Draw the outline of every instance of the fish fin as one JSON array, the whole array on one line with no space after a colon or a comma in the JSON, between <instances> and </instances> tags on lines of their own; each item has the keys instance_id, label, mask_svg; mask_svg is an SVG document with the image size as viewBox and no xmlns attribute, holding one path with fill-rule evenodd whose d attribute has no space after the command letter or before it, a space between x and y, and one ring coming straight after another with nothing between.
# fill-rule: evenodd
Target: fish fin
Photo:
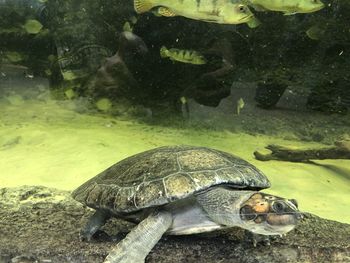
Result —
<instances>
[{"instance_id":1,"label":"fish fin","mask_svg":"<svg viewBox=\"0 0 350 263\"><path fill-rule=\"evenodd\" d=\"M253 7L255 11L261 12L268 11L267 9L262 6L257 4L253 4L252 7Z\"/></svg>"},{"instance_id":2,"label":"fish fin","mask_svg":"<svg viewBox=\"0 0 350 263\"><path fill-rule=\"evenodd\" d=\"M261 23L259 19L255 17L252 18L252 19L247 22L248 27L251 28L255 28L259 26L260 24L261 26Z\"/></svg>"},{"instance_id":3,"label":"fish fin","mask_svg":"<svg viewBox=\"0 0 350 263\"><path fill-rule=\"evenodd\" d=\"M153 3L149 0L134 0L134 8L136 12L140 14L140 13L144 13L148 11L154 7Z\"/></svg>"},{"instance_id":4,"label":"fish fin","mask_svg":"<svg viewBox=\"0 0 350 263\"><path fill-rule=\"evenodd\" d=\"M159 7L158 10L158 14L159 14L166 17L173 17L178 15L176 14L167 8L165 7Z\"/></svg>"}]
</instances>

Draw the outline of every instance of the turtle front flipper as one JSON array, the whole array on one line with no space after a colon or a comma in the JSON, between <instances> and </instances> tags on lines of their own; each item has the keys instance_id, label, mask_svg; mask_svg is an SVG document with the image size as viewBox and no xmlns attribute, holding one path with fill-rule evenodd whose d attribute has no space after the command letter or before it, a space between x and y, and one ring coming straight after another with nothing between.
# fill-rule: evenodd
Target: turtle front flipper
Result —
<instances>
[{"instance_id":1,"label":"turtle front flipper","mask_svg":"<svg viewBox=\"0 0 350 263\"><path fill-rule=\"evenodd\" d=\"M109 212L108 211L99 209L90 217L85 227L81 230L80 235L81 240L84 241L90 242L93 236L106 222L111 216Z\"/></svg>"},{"instance_id":2,"label":"turtle front flipper","mask_svg":"<svg viewBox=\"0 0 350 263\"><path fill-rule=\"evenodd\" d=\"M158 213L150 215L136 226L122 241L117 244L116 248L113 249L105 259L104 263L143 263L146 257L152 249L157 243L172 224L172 215L167 212L158 212Z\"/></svg>"}]
</instances>

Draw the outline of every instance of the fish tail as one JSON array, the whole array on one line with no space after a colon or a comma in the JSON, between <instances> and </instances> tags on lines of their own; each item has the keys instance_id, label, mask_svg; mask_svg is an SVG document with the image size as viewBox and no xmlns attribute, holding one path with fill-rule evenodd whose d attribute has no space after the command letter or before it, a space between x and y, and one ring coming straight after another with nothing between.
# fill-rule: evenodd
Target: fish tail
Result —
<instances>
[{"instance_id":1,"label":"fish tail","mask_svg":"<svg viewBox=\"0 0 350 263\"><path fill-rule=\"evenodd\" d=\"M148 11L154 7L154 2L153 4L152 0L134 0L134 8L136 12L140 14L140 13L144 13Z\"/></svg>"},{"instance_id":2,"label":"fish tail","mask_svg":"<svg viewBox=\"0 0 350 263\"><path fill-rule=\"evenodd\" d=\"M160 56L163 58L167 57L167 48L164 46L163 45L160 49Z\"/></svg>"}]
</instances>

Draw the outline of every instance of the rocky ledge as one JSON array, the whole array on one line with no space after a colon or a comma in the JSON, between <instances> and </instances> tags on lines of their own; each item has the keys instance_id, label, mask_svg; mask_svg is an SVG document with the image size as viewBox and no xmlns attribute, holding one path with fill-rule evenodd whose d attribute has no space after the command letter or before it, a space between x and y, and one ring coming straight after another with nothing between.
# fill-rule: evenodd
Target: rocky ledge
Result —
<instances>
[{"instance_id":1,"label":"rocky ledge","mask_svg":"<svg viewBox=\"0 0 350 263\"><path fill-rule=\"evenodd\" d=\"M79 241L79 231L93 211L83 206L72 199L69 192L40 186L24 186L16 188L0 188L0 263L10 262L14 263L47 262L58 263L71 262L77 263L84 262L101 262L116 243L102 239L92 243L87 243ZM168 263L179 262L238 263L281 262L350 262L350 225L324 219L307 213L296 229L283 238L278 237L271 240L271 245L260 243L255 247L249 242L243 230L233 229L206 234L189 236L165 237L158 243L147 258L146 262ZM120 231L125 232L132 226L113 219L104 227L104 231L112 235Z\"/></svg>"}]
</instances>

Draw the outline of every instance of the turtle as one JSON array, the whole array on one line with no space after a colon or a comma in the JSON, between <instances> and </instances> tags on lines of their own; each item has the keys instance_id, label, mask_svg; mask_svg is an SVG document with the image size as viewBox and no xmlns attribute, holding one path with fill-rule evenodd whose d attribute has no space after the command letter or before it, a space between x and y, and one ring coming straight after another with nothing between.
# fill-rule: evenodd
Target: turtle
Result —
<instances>
[{"instance_id":1,"label":"turtle","mask_svg":"<svg viewBox=\"0 0 350 263\"><path fill-rule=\"evenodd\" d=\"M138 224L112 250L105 259L105 263L141 263L164 234L175 235L184 235L200 233L237 226L257 234L268 235L282 235L295 228L301 216L296 199L288 199L261 192L259 191L270 187L270 183L267 177L253 165L235 155L212 148L186 145L173 145L160 147L136 154L118 162L91 179L73 191L72 197L83 204L96 210L81 231L82 240L90 241L98 230L112 217L120 218Z\"/></svg>"}]
</instances>

